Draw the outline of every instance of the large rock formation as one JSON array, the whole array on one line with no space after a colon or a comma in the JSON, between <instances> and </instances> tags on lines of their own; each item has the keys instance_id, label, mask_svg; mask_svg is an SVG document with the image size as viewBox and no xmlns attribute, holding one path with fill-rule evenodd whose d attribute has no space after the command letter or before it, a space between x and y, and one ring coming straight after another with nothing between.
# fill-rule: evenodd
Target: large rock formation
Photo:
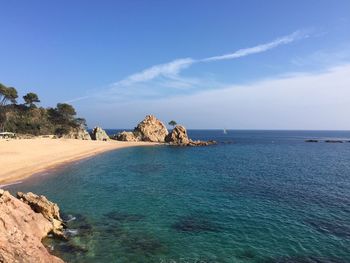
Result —
<instances>
[{"instance_id":1,"label":"large rock formation","mask_svg":"<svg viewBox=\"0 0 350 263\"><path fill-rule=\"evenodd\" d=\"M104 130L100 127L94 127L94 128L91 133L91 139L94 140L102 141L106 141L110 140L110 138Z\"/></svg>"},{"instance_id":2,"label":"large rock formation","mask_svg":"<svg viewBox=\"0 0 350 263\"><path fill-rule=\"evenodd\" d=\"M140 122L134 130L133 132L125 132L125 131L114 136L115 139L123 141L137 141L160 142L165 142L165 138L168 134L168 131L165 125L153 115L147 115L144 120Z\"/></svg>"},{"instance_id":3,"label":"large rock formation","mask_svg":"<svg viewBox=\"0 0 350 263\"><path fill-rule=\"evenodd\" d=\"M206 146L211 145L217 143L214 141L194 141L188 138L187 132L185 127L180 125L177 125L166 137L165 141L171 145L182 146Z\"/></svg>"},{"instance_id":4,"label":"large rock formation","mask_svg":"<svg viewBox=\"0 0 350 263\"><path fill-rule=\"evenodd\" d=\"M140 122L136 128L134 129L134 133L141 141L160 142L165 142L165 138L168 134L168 131L165 125L153 115L147 115L144 120Z\"/></svg>"},{"instance_id":5,"label":"large rock formation","mask_svg":"<svg viewBox=\"0 0 350 263\"><path fill-rule=\"evenodd\" d=\"M0 189L0 262L9 263L15 262L28 263L63 263L62 260L50 254L41 242L42 238L43 238L54 229L53 222L49 220L40 212L36 212L27 204L16 198L6 191ZM59 214L54 213L55 209L41 209L48 217L51 216L58 218ZM35 203L40 204L45 202L42 198L41 201Z\"/></svg>"},{"instance_id":6,"label":"large rock formation","mask_svg":"<svg viewBox=\"0 0 350 263\"><path fill-rule=\"evenodd\" d=\"M186 128L184 126L178 125L169 133L165 125L153 115L147 115L144 120L140 122L133 132L128 132L124 131L118 134L113 136L113 140L114 139L121 141L141 141L158 142L163 143L165 142L171 145L182 146L205 146L215 144L217 143L214 141L194 141L190 139L187 134Z\"/></svg>"}]
</instances>

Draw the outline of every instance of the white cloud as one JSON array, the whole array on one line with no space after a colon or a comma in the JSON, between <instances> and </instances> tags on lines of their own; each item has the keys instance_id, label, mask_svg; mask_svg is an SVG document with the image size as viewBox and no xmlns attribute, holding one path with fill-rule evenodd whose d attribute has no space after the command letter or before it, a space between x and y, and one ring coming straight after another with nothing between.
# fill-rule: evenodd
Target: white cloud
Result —
<instances>
[{"instance_id":1,"label":"white cloud","mask_svg":"<svg viewBox=\"0 0 350 263\"><path fill-rule=\"evenodd\" d=\"M307 73L291 74L287 76L255 82L247 85L228 86L224 89L212 90L186 96L180 96L149 101L127 102L119 104L102 105L86 116L95 115L99 121L104 112L116 112L113 116L106 116L102 123L107 127L118 127L123 128L132 127L147 114L155 114L164 121L174 119L190 128L227 128L250 129L350 129L349 113L350 106L350 63L339 67L331 68L326 71L311 74Z\"/></svg>"},{"instance_id":2,"label":"white cloud","mask_svg":"<svg viewBox=\"0 0 350 263\"><path fill-rule=\"evenodd\" d=\"M223 60L233 59L242 57L258 53L261 53L277 47L281 45L284 45L292 42L299 39L308 37L309 36L301 31L297 31L291 34L277 39L271 42L244 49L241 49L232 53L218 56L215 56L203 59L201 61L205 62Z\"/></svg>"},{"instance_id":3,"label":"white cloud","mask_svg":"<svg viewBox=\"0 0 350 263\"><path fill-rule=\"evenodd\" d=\"M270 42L252 47L239 50L233 53L201 59L185 58L177 59L167 63L155 65L140 72L131 75L121 80L110 85L109 88L103 89L99 92L94 92L90 95L77 98L67 101L70 102L75 102L89 98L96 97L102 100L117 101L135 99L144 97L145 98L157 98L167 96L173 96L175 93L170 91L175 90L180 90L198 88L198 90L214 86L219 87L218 82L210 79L203 79L184 77L180 75L180 72L196 63L205 63L222 60L234 59L258 53L262 53L282 45L288 44L299 39L309 37L306 33L301 31L297 31L293 33L276 39Z\"/></svg>"},{"instance_id":4,"label":"white cloud","mask_svg":"<svg viewBox=\"0 0 350 263\"><path fill-rule=\"evenodd\" d=\"M168 63L153 66L138 73L133 74L124 79L113 84L111 85L114 86L127 86L131 85L135 83L148 81L158 77L171 77L175 76L182 70L188 67L195 62L193 59L189 58L186 58L182 59L177 59Z\"/></svg>"},{"instance_id":5,"label":"white cloud","mask_svg":"<svg viewBox=\"0 0 350 263\"><path fill-rule=\"evenodd\" d=\"M112 88L120 87L129 86L137 83L150 81L156 78L161 77L169 78L174 80L178 75L181 71L189 67L195 63L208 62L213 61L233 59L250 55L267 51L276 47L290 43L299 39L307 37L307 35L301 31L297 31L291 34L277 39L271 42L244 49L241 49L233 53L196 60L191 58L187 58L177 59L172 61L168 63L156 65L146 69L138 73L133 74L129 76L122 80L112 84ZM179 83L180 87L184 79Z\"/></svg>"}]
</instances>

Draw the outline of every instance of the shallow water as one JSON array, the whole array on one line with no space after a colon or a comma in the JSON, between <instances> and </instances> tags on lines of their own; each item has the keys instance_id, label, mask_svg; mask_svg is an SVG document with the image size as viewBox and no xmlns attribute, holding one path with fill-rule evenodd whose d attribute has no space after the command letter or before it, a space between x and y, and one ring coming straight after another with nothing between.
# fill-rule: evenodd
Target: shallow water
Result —
<instances>
[{"instance_id":1,"label":"shallow water","mask_svg":"<svg viewBox=\"0 0 350 263\"><path fill-rule=\"evenodd\" d=\"M217 146L190 148L164 147L145 147L124 149L106 153L52 172L48 175L34 177L20 184L7 187L12 191L31 191L41 194L58 203L69 222L69 243L48 238L44 243L53 248L53 253L70 262L350 262L350 143L334 144L320 143L304 143L305 139L339 139L350 140L350 132L284 131L230 131L225 135L220 131L189 131L192 137L202 139L214 139L220 142Z\"/></svg>"}]
</instances>

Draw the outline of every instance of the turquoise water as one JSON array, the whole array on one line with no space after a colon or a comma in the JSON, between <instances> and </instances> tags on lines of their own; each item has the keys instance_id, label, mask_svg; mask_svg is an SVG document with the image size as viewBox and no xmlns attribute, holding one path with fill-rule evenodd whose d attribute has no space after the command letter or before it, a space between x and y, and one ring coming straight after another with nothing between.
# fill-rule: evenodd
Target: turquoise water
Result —
<instances>
[{"instance_id":1,"label":"turquoise water","mask_svg":"<svg viewBox=\"0 0 350 263\"><path fill-rule=\"evenodd\" d=\"M53 252L69 262L350 262L350 143L335 144L323 143L305 143L304 139L319 139L338 138L350 140L350 132L248 131L230 131L225 135L220 131L189 131L192 137L220 141L217 146L193 148L181 148L164 146L131 148L110 152L62 168L43 176L38 175L20 184L11 186L10 191L31 191L42 194L59 204L69 225L71 237L68 242L48 238L45 243Z\"/></svg>"}]
</instances>

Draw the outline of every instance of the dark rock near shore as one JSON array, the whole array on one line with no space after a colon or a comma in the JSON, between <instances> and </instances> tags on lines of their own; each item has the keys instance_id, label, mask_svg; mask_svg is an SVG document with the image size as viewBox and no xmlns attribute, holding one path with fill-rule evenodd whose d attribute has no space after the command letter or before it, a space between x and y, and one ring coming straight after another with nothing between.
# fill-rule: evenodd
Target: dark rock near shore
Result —
<instances>
[{"instance_id":1,"label":"dark rock near shore","mask_svg":"<svg viewBox=\"0 0 350 263\"><path fill-rule=\"evenodd\" d=\"M311 143L315 143L320 142L318 140L310 139L309 140L305 140L305 142Z\"/></svg>"},{"instance_id":2,"label":"dark rock near shore","mask_svg":"<svg viewBox=\"0 0 350 263\"><path fill-rule=\"evenodd\" d=\"M343 143L343 141L341 140L325 140L326 143Z\"/></svg>"}]
</instances>

